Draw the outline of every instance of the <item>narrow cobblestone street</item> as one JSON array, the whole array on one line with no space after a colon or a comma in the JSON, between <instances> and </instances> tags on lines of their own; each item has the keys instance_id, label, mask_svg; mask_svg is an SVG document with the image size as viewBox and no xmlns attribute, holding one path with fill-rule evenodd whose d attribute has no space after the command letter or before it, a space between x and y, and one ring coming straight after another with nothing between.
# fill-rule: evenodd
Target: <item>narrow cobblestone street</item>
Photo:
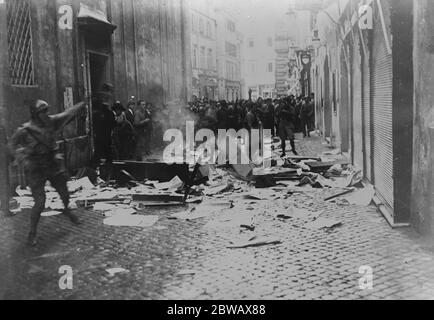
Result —
<instances>
[{"instance_id":1,"label":"narrow cobblestone street","mask_svg":"<svg viewBox=\"0 0 434 320\"><path fill-rule=\"evenodd\" d=\"M329 230L314 230L306 228L302 220L294 219L284 220L276 218L276 207L273 201L249 201L255 221L255 234L259 236L272 236L280 239L281 244L230 250L227 245L239 228L210 228L207 224L211 217L190 221L167 219L177 208L160 209L150 212L161 217L155 225L148 228L107 226L102 223L103 217L97 212L81 210L79 214L84 223L80 227L72 226L64 216L43 217L39 229L40 243L34 248L26 247L25 241L28 229L29 211L24 211L11 218L0 217L0 299L395 299L434 299L434 245L416 234L412 229L392 229L374 206L361 207L322 201L328 191L313 188L310 192L296 193L281 202L290 205L324 211L322 216L342 220L342 225ZM299 137L296 143L301 155L315 155L327 149L319 136L304 140ZM59 290L59 266L70 265L73 271L73 290ZM370 266L373 270L373 290L359 289L360 266ZM228 198L234 200L235 207L231 211L243 210L248 204L237 199L235 194ZM105 269L119 267L129 271L110 276Z\"/></svg>"}]
</instances>

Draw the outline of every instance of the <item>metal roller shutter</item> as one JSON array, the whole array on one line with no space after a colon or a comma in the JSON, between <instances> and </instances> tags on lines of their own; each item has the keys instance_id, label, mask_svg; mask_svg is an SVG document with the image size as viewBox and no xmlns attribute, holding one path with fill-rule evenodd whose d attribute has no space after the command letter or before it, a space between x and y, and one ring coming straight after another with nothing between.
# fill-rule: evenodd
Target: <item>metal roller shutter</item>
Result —
<instances>
[{"instance_id":1,"label":"metal roller shutter","mask_svg":"<svg viewBox=\"0 0 434 320\"><path fill-rule=\"evenodd\" d=\"M394 201L393 194L393 150L392 127L392 90L393 84L392 61L392 55L388 53L378 8L377 6L376 17L374 23L372 57L371 72L371 83L372 115L372 127L373 131L372 134L374 169L374 184L377 190L380 195L392 209ZM389 25L390 27L390 13L388 1L382 1L382 8L386 25L390 36Z\"/></svg>"},{"instance_id":2,"label":"metal roller shutter","mask_svg":"<svg viewBox=\"0 0 434 320\"><path fill-rule=\"evenodd\" d=\"M362 58L362 65L363 97L363 122L364 144L364 173L366 178L370 181L372 181L371 172L372 174L371 163L371 121L370 98L370 74L369 55L368 51ZM368 50L368 45L366 40L365 43L365 49Z\"/></svg>"},{"instance_id":3,"label":"metal roller shutter","mask_svg":"<svg viewBox=\"0 0 434 320\"><path fill-rule=\"evenodd\" d=\"M352 70L352 113L352 125L353 137L352 141L353 161L356 166L363 169L363 148L362 107L362 86L361 63L361 59L360 50L361 50L359 37L357 31L354 31L352 36L353 40L352 59L351 58L352 64L351 68Z\"/></svg>"}]
</instances>

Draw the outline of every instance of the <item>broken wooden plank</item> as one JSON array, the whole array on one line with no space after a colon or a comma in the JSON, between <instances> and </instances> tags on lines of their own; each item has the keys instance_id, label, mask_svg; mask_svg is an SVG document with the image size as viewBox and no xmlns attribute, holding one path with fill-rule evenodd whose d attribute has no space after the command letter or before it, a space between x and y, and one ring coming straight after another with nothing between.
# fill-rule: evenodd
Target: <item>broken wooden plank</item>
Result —
<instances>
[{"instance_id":1,"label":"broken wooden plank","mask_svg":"<svg viewBox=\"0 0 434 320\"><path fill-rule=\"evenodd\" d=\"M340 192L334 195L328 197L324 199L324 201L328 201L338 197L344 195L348 194L354 191L354 188L351 188L351 189Z\"/></svg>"}]
</instances>

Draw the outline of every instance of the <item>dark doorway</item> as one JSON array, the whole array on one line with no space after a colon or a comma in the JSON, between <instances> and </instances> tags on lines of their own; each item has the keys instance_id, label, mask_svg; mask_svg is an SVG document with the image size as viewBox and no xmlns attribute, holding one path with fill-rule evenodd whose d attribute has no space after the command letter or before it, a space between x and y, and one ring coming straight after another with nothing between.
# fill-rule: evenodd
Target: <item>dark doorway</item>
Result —
<instances>
[{"instance_id":1,"label":"dark doorway","mask_svg":"<svg viewBox=\"0 0 434 320\"><path fill-rule=\"evenodd\" d=\"M104 54L89 52L89 67L90 89L91 93L94 93L102 89L104 83L108 82L108 56Z\"/></svg>"}]
</instances>

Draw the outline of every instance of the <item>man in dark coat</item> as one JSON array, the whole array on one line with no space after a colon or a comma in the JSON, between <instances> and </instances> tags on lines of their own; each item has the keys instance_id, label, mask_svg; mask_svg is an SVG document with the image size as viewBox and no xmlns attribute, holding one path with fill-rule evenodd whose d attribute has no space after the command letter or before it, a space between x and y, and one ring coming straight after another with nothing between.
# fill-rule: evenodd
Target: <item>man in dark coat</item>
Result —
<instances>
[{"instance_id":1,"label":"man in dark coat","mask_svg":"<svg viewBox=\"0 0 434 320\"><path fill-rule=\"evenodd\" d=\"M296 151L294 138L294 131L295 127L294 123L295 113L295 109L293 105L286 101L282 100L279 105L276 111L276 116L278 123L278 128L279 136L281 140L282 150L282 157L286 156L286 140L290 140L290 144L294 155L298 154Z\"/></svg>"},{"instance_id":2,"label":"man in dark coat","mask_svg":"<svg viewBox=\"0 0 434 320\"><path fill-rule=\"evenodd\" d=\"M302 130L304 137L310 137L310 132L313 128L314 118L314 106L312 102L310 97L306 97L305 100L304 104L302 105L300 113L301 119Z\"/></svg>"},{"instance_id":3,"label":"man in dark coat","mask_svg":"<svg viewBox=\"0 0 434 320\"><path fill-rule=\"evenodd\" d=\"M96 169L100 164L101 159L105 159L107 163L111 163L113 158L112 151L112 132L115 126L115 118L113 113L110 109L111 94L107 92L98 92L92 104L93 108L93 115L92 119L93 125L94 147L94 154L91 160L91 167Z\"/></svg>"}]
</instances>

